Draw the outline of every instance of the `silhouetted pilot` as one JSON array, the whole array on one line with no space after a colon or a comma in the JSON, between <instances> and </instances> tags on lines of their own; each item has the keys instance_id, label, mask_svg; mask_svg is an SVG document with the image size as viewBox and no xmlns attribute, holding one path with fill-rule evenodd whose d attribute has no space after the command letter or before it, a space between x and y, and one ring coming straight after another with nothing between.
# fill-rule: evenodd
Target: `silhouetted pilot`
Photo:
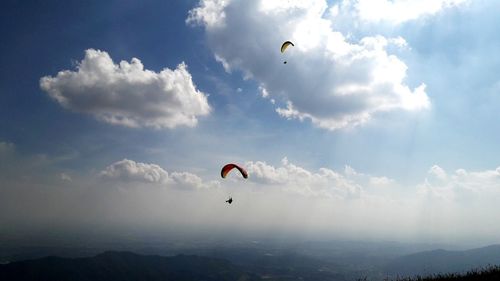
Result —
<instances>
[{"instance_id":1,"label":"silhouetted pilot","mask_svg":"<svg viewBox=\"0 0 500 281\"><path fill-rule=\"evenodd\" d=\"M226 202L230 204L231 204L233 200L231 196L229 199L224 202Z\"/></svg>"}]
</instances>

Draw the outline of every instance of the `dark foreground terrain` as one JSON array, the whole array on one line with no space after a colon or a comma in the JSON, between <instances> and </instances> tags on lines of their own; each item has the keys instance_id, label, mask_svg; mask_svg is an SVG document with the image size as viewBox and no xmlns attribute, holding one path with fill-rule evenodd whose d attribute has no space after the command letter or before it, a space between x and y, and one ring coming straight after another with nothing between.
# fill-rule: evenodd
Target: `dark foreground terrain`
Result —
<instances>
[{"instance_id":1,"label":"dark foreground terrain","mask_svg":"<svg viewBox=\"0 0 500 281\"><path fill-rule=\"evenodd\" d=\"M138 255L128 252L107 252L94 257L82 258L67 258L49 257L33 260L14 262L0 266L0 280L19 281L43 280L44 281L63 280L80 281L113 281L117 280L124 281L153 281L160 280L164 281L175 280L196 281L239 280L243 281L260 280L257 276L244 272L227 261L220 259L181 255L173 257L149 256Z\"/></svg>"},{"instance_id":2,"label":"dark foreground terrain","mask_svg":"<svg viewBox=\"0 0 500 281\"><path fill-rule=\"evenodd\" d=\"M500 269L499 265L494 267L491 267L487 269L479 270L473 270L466 273L460 274L445 274L435 275L424 277L402 278L397 279L397 281L477 281L481 281L500 280Z\"/></svg>"},{"instance_id":3,"label":"dark foreground terrain","mask_svg":"<svg viewBox=\"0 0 500 281\"><path fill-rule=\"evenodd\" d=\"M0 248L0 280L74 280L78 281L93 280L120 281L137 280L147 281L164 280L208 281L212 280L323 281L352 281L361 280L372 281L395 280L405 281L414 280L500 280L500 267L491 267L500 264L500 246L496 245L468 250L427 250L433 246L406 245L391 243L311 242L295 244L281 244L252 241L253 242L227 243L219 245L193 245L189 247L164 247L158 246L147 248L125 249L103 252L95 248L76 249L72 248Z\"/></svg>"}]
</instances>

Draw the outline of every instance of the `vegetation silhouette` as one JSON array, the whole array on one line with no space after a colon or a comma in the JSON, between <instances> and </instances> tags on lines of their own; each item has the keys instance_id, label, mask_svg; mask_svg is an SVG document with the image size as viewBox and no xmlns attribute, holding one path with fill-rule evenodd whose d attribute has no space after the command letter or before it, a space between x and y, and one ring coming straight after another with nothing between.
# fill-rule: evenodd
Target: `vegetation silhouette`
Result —
<instances>
[{"instance_id":1,"label":"vegetation silhouette","mask_svg":"<svg viewBox=\"0 0 500 281\"><path fill-rule=\"evenodd\" d=\"M498 265L483 268L471 270L464 273L435 274L428 276L420 276L399 278L393 279L396 281L477 281L488 281L493 280L497 281L500 280L500 266Z\"/></svg>"}]
</instances>

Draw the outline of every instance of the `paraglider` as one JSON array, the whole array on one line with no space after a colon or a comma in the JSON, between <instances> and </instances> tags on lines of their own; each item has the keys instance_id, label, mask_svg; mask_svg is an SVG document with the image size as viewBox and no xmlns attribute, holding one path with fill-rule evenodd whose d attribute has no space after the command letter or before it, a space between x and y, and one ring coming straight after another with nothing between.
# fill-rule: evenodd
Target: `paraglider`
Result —
<instances>
[{"instance_id":1,"label":"paraglider","mask_svg":"<svg viewBox=\"0 0 500 281\"><path fill-rule=\"evenodd\" d=\"M290 45L293 46L295 45L290 41L286 41L282 44L281 49L281 53L285 53L284 52Z\"/></svg>"},{"instance_id":2,"label":"paraglider","mask_svg":"<svg viewBox=\"0 0 500 281\"><path fill-rule=\"evenodd\" d=\"M228 175L231 170L236 169L238 170L245 179L248 178L248 174L246 170L238 165L231 163L230 164L226 164L221 170L221 177L224 178ZM233 201L232 197L230 196L228 200L224 201L230 205Z\"/></svg>"},{"instance_id":3,"label":"paraglider","mask_svg":"<svg viewBox=\"0 0 500 281\"><path fill-rule=\"evenodd\" d=\"M281 49L281 53L284 53L286 49L290 46L296 46L290 41L285 41L282 45L280 51ZM286 62L288 61L284 61L284 64L288 63Z\"/></svg>"},{"instance_id":4,"label":"paraglider","mask_svg":"<svg viewBox=\"0 0 500 281\"><path fill-rule=\"evenodd\" d=\"M236 168L241 174L245 179L248 178L248 174L246 170L239 166L231 163L232 164L227 164L222 168L221 172L221 176L222 178L226 178L227 175L231 170Z\"/></svg>"}]
</instances>

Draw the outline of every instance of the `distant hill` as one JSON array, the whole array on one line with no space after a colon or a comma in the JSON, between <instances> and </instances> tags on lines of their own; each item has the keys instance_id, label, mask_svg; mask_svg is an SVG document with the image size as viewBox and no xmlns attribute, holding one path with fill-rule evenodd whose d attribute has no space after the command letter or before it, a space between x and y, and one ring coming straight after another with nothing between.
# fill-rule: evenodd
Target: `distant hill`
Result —
<instances>
[{"instance_id":1,"label":"distant hill","mask_svg":"<svg viewBox=\"0 0 500 281\"><path fill-rule=\"evenodd\" d=\"M445 273L462 273L475 268L483 268L492 265L500 265L500 245L494 245L486 247L462 251L455 251L437 250L422 252L404 256L397 258L388 264L386 270L390 275L410 276L417 275L424 276L432 274Z\"/></svg>"},{"instance_id":2,"label":"distant hill","mask_svg":"<svg viewBox=\"0 0 500 281\"><path fill-rule=\"evenodd\" d=\"M68 280L75 281L154 281L158 280L167 281L171 280L198 281L234 280L245 281L261 280L258 276L245 272L229 262L221 259L181 255L173 257L149 256L138 255L128 252L106 252L93 257L81 258L69 258L49 257L33 260L14 262L0 266L0 280L18 281L51 281L55 280L62 281Z\"/></svg>"},{"instance_id":3,"label":"distant hill","mask_svg":"<svg viewBox=\"0 0 500 281\"><path fill-rule=\"evenodd\" d=\"M394 280L445 281L500 280L500 271L499 267L484 271L477 271L466 274L468 270L485 268L489 265L500 265L500 245L496 245L467 251L455 251L435 250L391 258L386 256L379 257L379 263L362 255L339 255L336 251L331 255L322 254L315 256L300 254L293 250L264 248L260 249L240 248L221 248L204 251L195 255L180 255L167 257L156 255L141 255L128 252L111 251L91 257L49 257L12 262L5 264L0 263L0 280L47 281L88 281L153 281L160 280L201 281L222 280L249 281L260 280L273 281L277 280L284 281L345 281L364 280L369 281ZM397 279L398 275L407 279Z\"/></svg>"}]
</instances>

